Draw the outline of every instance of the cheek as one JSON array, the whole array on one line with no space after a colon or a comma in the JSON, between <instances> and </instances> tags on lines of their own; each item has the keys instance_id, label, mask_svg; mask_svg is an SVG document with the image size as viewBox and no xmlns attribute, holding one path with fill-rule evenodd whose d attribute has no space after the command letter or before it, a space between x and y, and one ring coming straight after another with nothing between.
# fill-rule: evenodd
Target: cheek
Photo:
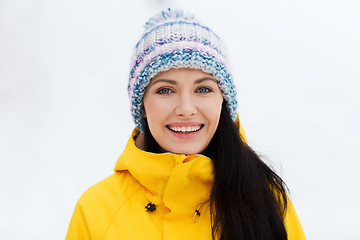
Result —
<instances>
[{"instance_id":1,"label":"cheek","mask_svg":"<svg viewBox=\"0 0 360 240\"><path fill-rule=\"evenodd\" d=\"M154 98L150 97L146 98L144 98L144 115L148 120L148 122L157 122L161 121L165 114L166 115L170 110L171 106L172 105L167 102L161 99Z\"/></svg>"},{"instance_id":2,"label":"cheek","mask_svg":"<svg viewBox=\"0 0 360 240\"><path fill-rule=\"evenodd\" d=\"M200 107L202 110L202 111L208 120L217 125L221 112L223 99L221 94L221 96L203 102Z\"/></svg>"}]
</instances>

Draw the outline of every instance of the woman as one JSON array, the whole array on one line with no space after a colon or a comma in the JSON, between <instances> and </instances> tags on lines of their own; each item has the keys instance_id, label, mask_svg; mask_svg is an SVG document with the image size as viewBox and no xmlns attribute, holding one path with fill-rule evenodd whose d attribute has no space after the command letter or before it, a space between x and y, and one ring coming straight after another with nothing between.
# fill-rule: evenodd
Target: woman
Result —
<instances>
[{"instance_id":1,"label":"woman","mask_svg":"<svg viewBox=\"0 0 360 240\"><path fill-rule=\"evenodd\" d=\"M237 239L306 239L291 202L287 198L285 185L279 176L266 166L247 144L244 134L237 116L237 104L235 88L227 63L223 46L218 36L193 18L185 15L181 12L168 9L150 19L146 26L146 31L136 46L133 59L128 88L132 113L136 126L124 151L117 161L114 174L86 191L76 205L66 239L220 239L224 240Z\"/></svg>"}]
</instances>

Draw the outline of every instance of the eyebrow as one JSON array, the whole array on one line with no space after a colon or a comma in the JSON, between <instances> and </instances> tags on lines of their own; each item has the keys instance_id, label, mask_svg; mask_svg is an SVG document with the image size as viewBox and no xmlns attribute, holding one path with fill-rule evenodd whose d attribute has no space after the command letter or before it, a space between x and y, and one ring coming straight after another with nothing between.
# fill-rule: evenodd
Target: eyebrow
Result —
<instances>
[{"instance_id":1,"label":"eyebrow","mask_svg":"<svg viewBox=\"0 0 360 240\"><path fill-rule=\"evenodd\" d=\"M218 83L217 80L213 79L215 78L209 77L204 77L202 78L201 78L195 81L194 83L197 84L208 80L212 81L216 83Z\"/></svg>"},{"instance_id":2,"label":"eyebrow","mask_svg":"<svg viewBox=\"0 0 360 240\"><path fill-rule=\"evenodd\" d=\"M169 83L175 85L177 85L177 82L175 80L165 79L158 79L156 80L152 83L149 85L149 87L159 82L164 82ZM194 84L198 84L209 80L215 82L217 84L218 84L217 80L213 79L215 78L207 77L202 77L204 78L197 79L194 83Z\"/></svg>"},{"instance_id":3,"label":"eyebrow","mask_svg":"<svg viewBox=\"0 0 360 240\"><path fill-rule=\"evenodd\" d=\"M159 82L164 82L169 83L175 85L177 85L177 82L175 80L163 79L158 79L156 80L152 83L149 85L149 87Z\"/></svg>"}]
</instances>

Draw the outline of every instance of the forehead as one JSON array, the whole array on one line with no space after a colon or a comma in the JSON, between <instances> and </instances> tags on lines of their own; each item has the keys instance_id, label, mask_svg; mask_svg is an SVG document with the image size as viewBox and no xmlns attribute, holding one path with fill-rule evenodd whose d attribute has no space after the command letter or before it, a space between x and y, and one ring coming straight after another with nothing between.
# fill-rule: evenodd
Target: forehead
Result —
<instances>
[{"instance_id":1,"label":"forehead","mask_svg":"<svg viewBox=\"0 0 360 240\"><path fill-rule=\"evenodd\" d=\"M156 76L152 78L150 82L152 82L158 79L166 79L178 81L187 80L195 80L206 77L212 78L215 80L211 74L203 72L203 71L198 69L182 68L176 68L178 69L173 68L173 69L158 73Z\"/></svg>"}]
</instances>

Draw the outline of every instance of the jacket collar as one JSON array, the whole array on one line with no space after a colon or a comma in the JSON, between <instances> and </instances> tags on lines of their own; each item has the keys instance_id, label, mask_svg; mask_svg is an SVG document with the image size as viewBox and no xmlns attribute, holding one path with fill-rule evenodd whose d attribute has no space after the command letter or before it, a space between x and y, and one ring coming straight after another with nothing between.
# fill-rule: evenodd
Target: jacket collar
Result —
<instances>
[{"instance_id":1,"label":"jacket collar","mask_svg":"<svg viewBox=\"0 0 360 240\"><path fill-rule=\"evenodd\" d=\"M212 184L213 180L212 172L213 168L211 159L203 155L198 154L194 155L190 155L167 153L153 153L144 151L137 147L134 139L139 133L138 129L134 129L132 135L128 141L124 151L118 159L115 166L115 171L129 171L133 177L154 194L161 194L164 187L168 181L173 169L180 164L185 164L187 171L183 173L187 175L185 179L196 181L207 182Z\"/></svg>"}]
</instances>

